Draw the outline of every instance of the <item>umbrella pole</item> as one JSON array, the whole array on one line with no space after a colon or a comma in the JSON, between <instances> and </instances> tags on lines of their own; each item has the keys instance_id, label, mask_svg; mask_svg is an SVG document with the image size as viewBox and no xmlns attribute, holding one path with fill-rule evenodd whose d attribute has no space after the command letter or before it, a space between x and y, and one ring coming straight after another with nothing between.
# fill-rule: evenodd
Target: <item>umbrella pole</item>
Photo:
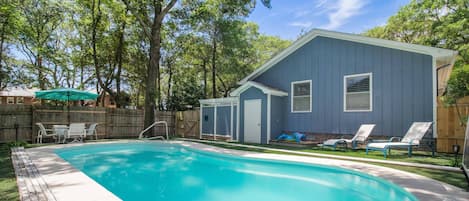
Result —
<instances>
[{"instance_id":1,"label":"umbrella pole","mask_svg":"<svg viewBox=\"0 0 469 201\"><path fill-rule=\"evenodd\" d=\"M67 92L67 108L68 106L67 111L68 109L67 113L68 125L70 125L70 101L69 103L70 99L70 92Z\"/></svg>"}]
</instances>

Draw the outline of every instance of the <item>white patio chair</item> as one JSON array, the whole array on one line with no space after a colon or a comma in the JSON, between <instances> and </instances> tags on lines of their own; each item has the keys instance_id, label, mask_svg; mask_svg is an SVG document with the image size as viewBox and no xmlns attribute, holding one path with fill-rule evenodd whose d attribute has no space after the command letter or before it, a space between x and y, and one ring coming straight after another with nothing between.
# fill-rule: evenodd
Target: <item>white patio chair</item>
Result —
<instances>
[{"instance_id":1,"label":"white patio chair","mask_svg":"<svg viewBox=\"0 0 469 201\"><path fill-rule=\"evenodd\" d=\"M85 124L83 123L71 123L68 130L67 135L67 139L73 139L72 143L75 142L82 142L85 137L86 137L86 133Z\"/></svg>"},{"instance_id":2,"label":"white patio chair","mask_svg":"<svg viewBox=\"0 0 469 201\"><path fill-rule=\"evenodd\" d=\"M356 148L358 143L365 143L365 142L375 126L375 124L362 124L359 129L355 135L352 139L330 139L323 142L323 146L329 146L334 148L335 151L337 145L339 144L343 144L347 145L348 142L352 145L352 149Z\"/></svg>"},{"instance_id":3,"label":"white patio chair","mask_svg":"<svg viewBox=\"0 0 469 201\"><path fill-rule=\"evenodd\" d=\"M399 139L399 137L393 137L386 141L388 142L382 142L383 140L378 141L380 142L374 142L367 144L366 151L367 155L369 150L375 150L382 151L385 159L392 147L403 148L408 148L408 156L411 157L412 153L412 146L419 146L421 140L430 128L433 122L414 122L400 142L393 142L394 139Z\"/></svg>"},{"instance_id":4,"label":"white patio chair","mask_svg":"<svg viewBox=\"0 0 469 201\"><path fill-rule=\"evenodd\" d=\"M57 134L51 129L46 129L42 123L36 123L36 124L39 128L36 141L37 144L42 144L42 141L43 137L51 137L55 140L57 140Z\"/></svg>"},{"instance_id":5,"label":"white patio chair","mask_svg":"<svg viewBox=\"0 0 469 201\"><path fill-rule=\"evenodd\" d=\"M96 123L94 123L90 125L88 129L86 129L86 136L93 136L93 135L95 136L95 140L99 139L98 138L96 128L98 124Z\"/></svg>"}]
</instances>

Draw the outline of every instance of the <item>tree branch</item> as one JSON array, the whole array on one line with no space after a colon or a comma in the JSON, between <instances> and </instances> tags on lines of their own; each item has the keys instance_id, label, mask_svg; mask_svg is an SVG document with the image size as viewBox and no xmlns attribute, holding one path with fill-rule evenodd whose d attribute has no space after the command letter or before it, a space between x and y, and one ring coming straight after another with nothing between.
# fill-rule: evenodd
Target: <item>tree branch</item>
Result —
<instances>
[{"instance_id":1,"label":"tree branch","mask_svg":"<svg viewBox=\"0 0 469 201\"><path fill-rule=\"evenodd\" d=\"M146 15L146 13L144 13L144 19L140 16L140 12L139 12L134 8L131 6L128 0L122 0L126 7L135 17L141 26L143 30L146 37L150 40L151 38L151 33L148 29L147 27L151 27L150 26L151 23Z\"/></svg>"},{"instance_id":2,"label":"tree branch","mask_svg":"<svg viewBox=\"0 0 469 201\"><path fill-rule=\"evenodd\" d=\"M171 2L163 9L162 10L160 13L157 17L156 21L160 23L161 23L165 16L169 11L173 6L174 8L174 6L177 1L178 0L171 0Z\"/></svg>"}]
</instances>

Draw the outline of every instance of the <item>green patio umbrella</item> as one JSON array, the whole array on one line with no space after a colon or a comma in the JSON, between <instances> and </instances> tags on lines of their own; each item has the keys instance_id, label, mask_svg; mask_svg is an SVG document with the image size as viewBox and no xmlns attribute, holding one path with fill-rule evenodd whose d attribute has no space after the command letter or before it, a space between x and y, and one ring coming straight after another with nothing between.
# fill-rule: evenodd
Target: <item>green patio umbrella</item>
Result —
<instances>
[{"instance_id":1,"label":"green patio umbrella","mask_svg":"<svg viewBox=\"0 0 469 201\"><path fill-rule=\"evenodd\" d=\"M71 88L57 88L59 89L45 90L35 92L35 98L39 99L54 100L67 101L68 105L67 107L68 113L67 120L68 118L68 123L70 123L70 106L69 101L88 100L95 100L98 96L98 94L88 92L75 89Z\"/></svg>"}]
</instances>

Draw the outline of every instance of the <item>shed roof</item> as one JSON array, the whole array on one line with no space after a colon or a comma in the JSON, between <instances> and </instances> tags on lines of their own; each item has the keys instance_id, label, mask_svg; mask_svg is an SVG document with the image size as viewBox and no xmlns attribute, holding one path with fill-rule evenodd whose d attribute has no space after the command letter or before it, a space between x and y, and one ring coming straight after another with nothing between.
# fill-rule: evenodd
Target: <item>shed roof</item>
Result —
<instances>
[{"instance_id":1,"label":"shed roof","mask_svg":"<svg viewBox=\"0 0 469 201\"><path fill-rule=\"evenodd\" d=\"M366 44L402 50L412 52L429 55L436 59L436 67L450 64L449 70L451 69L458 51L419 45L406 43L382 39L368 37L356 34L344 33L319 29L314 29L297 40L293 44L276 55L253 72L237 83L239 84L243 84L257 77L294 52L301 47L310 41L319 36L344 40ZM444 87L449 76L439 76L439 85L444 84L440 87Z\"/></svg>"},{"instance_id":2,"label":"shed roof","mask_svg":"<svg viewBox=\"0 0 469 201\"><path fill-rule=\"evenodd\" d=\"M283 91L266 85L256 82L252 81L248 81L234 91L229 94L232 96L238 96L243 92L251 87L255 87L261 90L263 93L278 96L288 96L288 93Z\"/></svg>"},{"instance_id":3,"label":"shed roof","mask_svg":"<svg viewBox=\"0 0 469 201\"><path fill-rule=\"evenodd\" d=\"M228 97L224 98L220 98L208 99L203 99L199 100L200 104L213 105L222 105L235 104L237 103L237 98L235 97Z\"/></svg>"}]
</instances>

